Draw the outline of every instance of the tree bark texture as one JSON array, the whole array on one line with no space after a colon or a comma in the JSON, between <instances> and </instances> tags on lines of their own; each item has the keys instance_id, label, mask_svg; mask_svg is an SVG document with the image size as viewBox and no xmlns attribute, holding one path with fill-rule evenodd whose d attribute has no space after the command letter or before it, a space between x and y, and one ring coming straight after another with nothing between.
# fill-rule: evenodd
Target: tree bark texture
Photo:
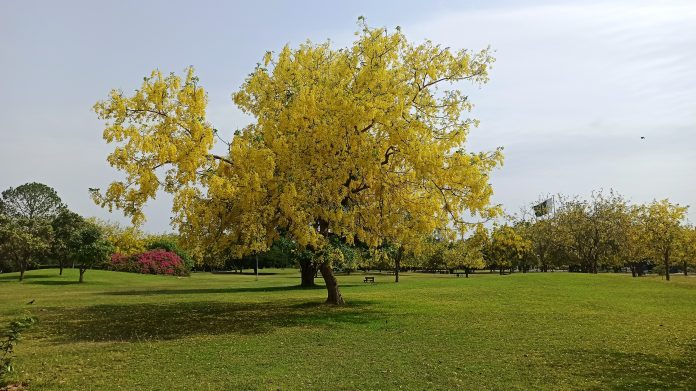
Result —
<instances>
[{"instance_id":1,"label":"tree bark texture","mask_svg":"<svg viewBox=\"0 0 696 391\"><path fill-rule=\"evenodd\" d=\"M339 289L337 280L333 272L332 267L326 263L322 263L320 266L320 271L325 282L328 296L326 302L328 304L341 305L346 304L341 294Z\"/></svg>"}]
</instances>

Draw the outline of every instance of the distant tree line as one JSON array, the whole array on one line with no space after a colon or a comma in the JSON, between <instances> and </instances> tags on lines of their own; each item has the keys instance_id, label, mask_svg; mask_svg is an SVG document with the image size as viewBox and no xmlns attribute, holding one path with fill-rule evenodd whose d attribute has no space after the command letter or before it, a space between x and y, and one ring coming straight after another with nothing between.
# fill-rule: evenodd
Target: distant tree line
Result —
<instances>
[{"instance_id":1,"label":"distant tree line","mask_svg":"<svg viewBox=\"0 0 696 391\"><path fill-rule=\"evenodd\" d=\"M136 228L94 218L84 218L66 208L53 188L38 183L30 183L3 191L0 201L0 272L18 271L21 281L27 269L42 266L56 266L61 276L65 267L80 268L80 282L87 269L103 266L113 255L121 259L157 249L175 253L185 265L186 270L210 271L267 268L299 268L303 287L313 285L321 263L329 257L335 271L349 273L359 270L384 270L394 272L397 283L400 271L415 271L453 273L459 271L467 276L478 269L502 273L562 270L591 273L628 270L635 276L641 276L650 270L670 278L670 273L679 272L686 274L696 266L696 228L686 223L687 208L665 200L642 204L633 204L615 192L595 192L588 200L577 197L556 196L554 208L536 214L532 206L523 209L521 215L488 227L475 223L464 237L451 237L452 233L466 230L437 231L413 243L420 243L407 249L386 242L375 249L356 241L350 245L338 236L332 236L321 253L308 251L282 233L268 250L239 257L236 251L217 247L203 248L185 242L176 234L148 234Z\"/></svg>"},{"instance_id":2,"label":"distant tree line","mask_svg":"<svg viewBox=\"0 0 696 391\"><path fill-rule=\"evenodd\" d=\"M600 271L619 271L625 268L630 270L633 276L641 276L649 269L664 275L668 281L672 272L681 271L686 275L690 268L696 267L696 229L685 221L688 207L671 203L667 200L654 201L647 204L633 204L614 191L604 192L594 192L589 199L558 196L554 210L537 217L530 207L510 224L494 228L486 255L487 267L525 272L534 268L543 272L553 269L564 269L576 272L596 273Z\"/></svg>"},{"instance_id":3,"label":"distant tree line","mask_svg":"<svg viewBox=\"0 0 696 391\"><path fill-rule=\"evenodd\" d=\"M69 261L73 267L79 268L79 281L82 282L86 271L108 258L112 251L112 246L104 237L100 227L69 210L62 202L55 190L46 185L38 183L28 183L23 185L3 191L0 200L0 271L19 271L19 280L22 281L26 270L50 259L57 262L61 276Z\"/></svg>"},{"instance_id":4,"label":"distant tree line","mask_svg":"<svg viewBox=\"0 0 696 391\"><path fill-rule=\"evenodd\" d=\"M93 218L85 218L69 210L53 188L41 183L29 183L3 191L0 198L0 272L19 272L19 280L23 281L26 270L39 267L57 267L61 276L66 267L79 268L79 282L83 282L86 270L104 267L113 255L132 256L146 251L159 249L176 254L184 264L187 271L194 267L194 259L179 245L177 236L168 234L148 235L133 227L123 227L118 224Z\"/></svg>"},{"instance_id":5,"label":"distant tree line","mask_svg":"<svg viewBox=\"0 0 696 391\"><path fill-rule=\"evenodd\" d=\"M495 224L487 228L480 224L469 230L469 236L453 239L441 231L422 238L420 245L407 252L388 243L372 250L358 244L349 246L336 238L331 241L330 251L336 251L333 262L337 270L350 273L355 270L393 270L397 280L399 271L411 270L452 273L460 271L467 275L476 270L495 270L502 274L516 272L566 270L572 272L597 273L601 271L630 271L635 278L649 271L659 273L669 280L670 273L681 272L685 275L696 266L696 228L686 222L687 207L661 200L645 204L632 204L617 192L593 192L589 199L557 195L554 207L537 216L531 206L524 209L520 216L509 218L507 222ZM259 255L260 266L301 267L304 285L311 285L316 271L312 254L299 251L290 240L283 237L269 251ZM242 267L253 267L253 258L231 262Z\"/></svg>"}]
</instances>

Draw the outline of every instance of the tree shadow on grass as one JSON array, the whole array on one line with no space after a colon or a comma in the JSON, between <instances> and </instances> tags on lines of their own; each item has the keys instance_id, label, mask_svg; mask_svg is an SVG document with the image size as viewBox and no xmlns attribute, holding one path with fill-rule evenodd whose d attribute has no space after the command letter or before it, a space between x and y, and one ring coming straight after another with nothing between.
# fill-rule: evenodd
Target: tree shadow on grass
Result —
<instances>
[{"instance_id":1,"label":"tree shadow on grass","mask_svg":"<svg viewBox=\"0 0 696 391\"><path fill-rule=\"evenodd\" d=\"M169 340L201 335L244 334L264 334L279 328L300 326L305 327L335 327L341 324L367 324L379 321L384 317L372 309L369 301L356 301L344 306L332 306L323 304L287 301L260 303L189 302L158 304L118 304L98 305L81 308L57 308L41 316L41 328L45 329L48 335L57 342L120 341Z\"/></svg>"},{"instance_id":2,"label":"tree shadow on grass","mask_svg":"<svg viewBox=\"0 0 696 391\"><path fill-rule=\"evenodd\" d=\"M173 289L141 290L129 290L101 292L95 294L101 295L130 296L172 295L199 294L221 294L234 293L269 292L311 290L326 290L326 287L322 285L316 285L312 287L302 287L298 285L290 286L251 287L232 287L210 288ZM362 285L356 284L341 284L340 288Z\"/></svg>"},{"instance_id":3,"label":"tree shadow on grass","mask_svg":"<svg viewBox=\"0 0 696 391\"><path fill-rule=\"evenodd\" d=\"M254 276L257 274L252 271L241 272L229 271L211 271L210 274L218 275L247 276ZM260 276L265 276L276 275L280 273L272 272L265 272L259 271L258 274Z\"/></svg>"},{"instance_id":4,"label":"tree shadow on grass","mask_svg":"<svg viewBox=\"0 0 696 391\"><path fill-rule=\"evenodd\" d=\"M667 390L694 390L696 386L696 343L692 343L685 347L683 355L673 358L653 354L620 352L600 349L594 350L574 350L570 352L575 359L575 368L582 368L582 375L587 378L599 380L602 384L592 389L598 390L602 389L621 390L631 389L650 390L662 389Z\"/></svg>"},{"instance_id":5,"label":"tree shadow on grass","mask_svg":"<svg viewBox=\"0 0 696 391\"><path fill-rule=\"evenodd\" d=\"M41 280L37 281L27 281L24 283L35 285L57 286L66 285L70 285L79 284L79 281L75 280Z\"/></svg>"},{"instance_id":6,"label":"tree shadow on grass","mask_svg":"<svg viewBox=\"0 0 696 391\"><path fill-rule=\"evenodd\" d=\"M37 275L27 272L24 277L24 283L28 280L42 279L46 279L60 277L58 274L54 275ZM5 282L18 282L19 278L19 273L12 273L11 275L5 274L0 274L0 283Z\"/></svg>"}]
</instances>

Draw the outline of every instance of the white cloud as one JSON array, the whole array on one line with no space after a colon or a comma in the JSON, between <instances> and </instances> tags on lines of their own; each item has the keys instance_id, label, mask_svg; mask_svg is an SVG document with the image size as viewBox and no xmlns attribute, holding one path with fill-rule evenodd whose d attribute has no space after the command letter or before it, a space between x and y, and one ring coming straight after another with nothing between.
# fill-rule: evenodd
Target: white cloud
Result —
<instances>
[{"instance_id":1,"label":"white cloud","mask_svg":"<svg viewBox=\"0 0 696 391\"><path fill-rule=\"evenodd\" d=\"M639 4L634 2L497 7L443 15L405 29L411 38L427 37L446 46L476 49L491 45L497 56L490 83L479 91L474 89L471 95L477 106L474 115L482 120L482 126L471 134L472 147L485 150L500 145L506 147L506 166L492 177L497 200L514 213L524 203L536 200L538 195L559 192L586 195L593 189L613 187L638 202L668 197L677 202L695 205L696 183L691 179L696 163L696 152L690 147L696 145L696 4L680 3Z\"/></svg>"}]
</instances>

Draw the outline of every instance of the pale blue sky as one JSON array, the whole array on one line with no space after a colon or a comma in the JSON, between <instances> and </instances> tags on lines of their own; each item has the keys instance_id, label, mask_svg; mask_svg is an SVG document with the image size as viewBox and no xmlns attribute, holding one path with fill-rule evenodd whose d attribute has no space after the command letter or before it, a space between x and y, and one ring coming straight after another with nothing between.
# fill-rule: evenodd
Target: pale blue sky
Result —
<instances>
[{"instance_id":1,"label":"pale blue sky","mask_svg":"<svg viewBox=\"0 0 696 391\"><path fill-rule=\"evenodd\" d=\"M110 214L90 202L87 187L104 187L119 175L104 161L111 148L101 140L102 126L90 109L114 87L132 91L153 68L178 72L193 64L210 98L209 120L227 136L248 122L233 105L230 97L266 51L310 39L318 42L330 38L338 48L352 41L358 15L364 15L371 26L401 27L408 37L417 41L427 37L449 47L479 49L491 44L497 58L489 84L481 89L464 86L476 105L473 115L483 122L471 135L470 150L505 147L506 165L492 176L496 201L512 213L541 194L558 193L588 195L592 189L613 188L638 203L667 197L675 202L693 205L690 216L696 220L696 2L613 1L591 2L436 1L427 7L423 1L172 2L22 1L0 0L0 71L4 77L0 91L0 190L35 180L54 187L69 206L82 215L126 221L119 213ZM170 199L161 197L147 208L148 231L168 230Z\"/></svg>"}]
</instances>

